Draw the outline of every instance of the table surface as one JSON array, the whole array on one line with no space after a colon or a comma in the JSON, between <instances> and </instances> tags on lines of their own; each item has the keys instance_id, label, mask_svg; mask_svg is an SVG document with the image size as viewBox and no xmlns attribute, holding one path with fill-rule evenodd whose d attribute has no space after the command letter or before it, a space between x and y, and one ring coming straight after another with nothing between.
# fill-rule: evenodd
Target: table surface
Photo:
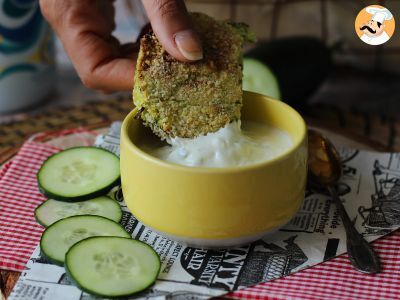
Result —
<instances>
[{"instance_id":1,"label":"table surface","mask_svg":"<svg viewBox=\"0 0 400 300\"><path fill-rule=\"evenodd\" d=\"M346 134L346 132L337 133L337 130L334 131L330 129L323 128L314 123L308 127L316 129L324 133L328 137L329 137L336 146L341 147L341 146L361 149L368 150L374 150L379 151L386 150L385 147L369 140L363 137L358 137L351 134ZM8 296L14 286L20 275L19 272L3 270L0 269L0 288L3 294L4 299ZM55 140L50 141L50 143L55 144L58 142Z\"/></svg>"}]
</instances>

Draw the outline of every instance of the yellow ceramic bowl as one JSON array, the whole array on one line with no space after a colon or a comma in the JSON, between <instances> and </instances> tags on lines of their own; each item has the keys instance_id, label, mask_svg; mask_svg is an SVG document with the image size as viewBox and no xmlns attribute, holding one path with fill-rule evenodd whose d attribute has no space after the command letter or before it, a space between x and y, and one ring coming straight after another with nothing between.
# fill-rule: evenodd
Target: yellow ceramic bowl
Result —
<instances>
[{"instance_id":1,"label":"yellow ceramic bowl","mask_svg":"<svg viewBox=\"0 0 400 300\"><path fill-rule=\"evenodd\" d=\"M123 194L128 207L137 219L154 230L173 239L192 245L211 247L231 246L251 242L280 227L290 220L298 210L303 200L306 181L307 165L307 143L305 122L297 112L284 103L255 93L245 92L243 100L242 119L267 123L288 132L293 141L292 147L274 159L253 165L228 168L210 168L181 166L163 161L148 154L135 145L149 131L144 129L140 121L134 120L134 114L130 113L123 122L121 133L121 175Z\"/></svg>"}]
</instances>

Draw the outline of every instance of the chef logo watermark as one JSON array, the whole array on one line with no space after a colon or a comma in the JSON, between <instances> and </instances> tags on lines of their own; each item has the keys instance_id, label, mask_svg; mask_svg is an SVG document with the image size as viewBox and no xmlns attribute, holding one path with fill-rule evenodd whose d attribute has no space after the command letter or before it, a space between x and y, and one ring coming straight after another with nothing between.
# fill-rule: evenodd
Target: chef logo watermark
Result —
<instances>
[{"instance_id":1,"label":"chef logo watermark","mask_svg":"<svg viewBox=\"0 0 400 300\"><path fill-rule=\"evenodd\" d=\"M372 5L362 9L357 16L355 23L355 29L357 34L361 40L367 44L372 45L380 45L386 43L392 36L394 32L395 28L395 22L394 17L390 11L386 8L382 6L378 5Z\"/></svg>"}]
</instances>

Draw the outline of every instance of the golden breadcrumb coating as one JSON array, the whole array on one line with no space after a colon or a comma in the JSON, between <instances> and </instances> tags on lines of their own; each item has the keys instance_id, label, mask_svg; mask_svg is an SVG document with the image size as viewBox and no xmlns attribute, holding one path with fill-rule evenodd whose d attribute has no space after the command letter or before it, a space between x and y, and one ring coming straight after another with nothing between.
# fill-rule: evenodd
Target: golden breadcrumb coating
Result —
<instances>
[{"instance_id":1,"label":"golden breadcrumb coating","mask_svg":"<svg viewBox=\"0 0 400 300\"><path fill-rule=\"evenodd\" d=\"M134 103L141 112L140 116L153 132L163 139L178 137L190 138L216 131L230 122L240 119L240 112L242 104L242 78L241 49L246 37L244 33L248 28L244 25L232 25L223 21L218 21L204 14L198 13L191 13L192 22L201 39L203 48L203 60L187 63L178 61L166 52L157 39L154 33L145 35L141 40L135 75L135 83L133 93Z\"/></svg>"}]
</instances>

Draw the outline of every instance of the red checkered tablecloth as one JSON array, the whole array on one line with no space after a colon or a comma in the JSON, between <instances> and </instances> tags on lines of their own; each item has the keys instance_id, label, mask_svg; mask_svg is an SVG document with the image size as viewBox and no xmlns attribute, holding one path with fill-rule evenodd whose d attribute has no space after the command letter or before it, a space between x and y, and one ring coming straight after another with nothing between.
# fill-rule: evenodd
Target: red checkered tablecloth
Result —
<instances>
[{"instance_id":1,"label":"red checkered tablecloth","mask_svg":"<svg viewBox=\"0 0 400 300\"><path fill-rule=\"evenodd\" d=\"M227 297L238 299L385 299L400 299L400 231L395 232L374 242L374 248L379 254L383 269L380 274L372 275L361 274L353 270L345 254L341 256L313 267L288 276L231 293ZM36 174L42 162L50 155L58 151L58 148L45 144L29 141L22 147L17 155L0 169L0 269L22 271L32 252L38 244L43 229L35 221L33 212L36 206L46 199L39 193L36 181Z\"/></svg>"}]
</instances>

